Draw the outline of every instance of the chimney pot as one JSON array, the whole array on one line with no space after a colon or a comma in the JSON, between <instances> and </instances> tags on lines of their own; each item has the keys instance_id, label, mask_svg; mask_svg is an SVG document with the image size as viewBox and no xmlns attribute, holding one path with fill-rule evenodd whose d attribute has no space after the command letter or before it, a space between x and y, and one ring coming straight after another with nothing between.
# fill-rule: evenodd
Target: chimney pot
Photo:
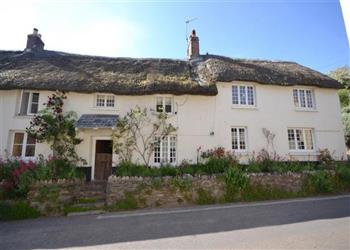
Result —
<instances>
[{"instance_id":1,"label":"chimney pot","mask_svg":"<svg viewBox=\"0 0 350 250\"><path fill-rule=\"evenodd\" d=\"M33 35L38 35L38 29L37 28L33 28Z\"/></svg>"},{"instance_id":2,"label":"chimney pot","mask_svg":"<svg viewBox=\"0 0 350 250\"><path fill-rule=\"evenodd\" d=\"M192 59L200 56L199 43L199 39L196 35L196 31L193 29L191 34L190 37L187 51L187 55L189 59Z\"/></svg>"}]
</instances>

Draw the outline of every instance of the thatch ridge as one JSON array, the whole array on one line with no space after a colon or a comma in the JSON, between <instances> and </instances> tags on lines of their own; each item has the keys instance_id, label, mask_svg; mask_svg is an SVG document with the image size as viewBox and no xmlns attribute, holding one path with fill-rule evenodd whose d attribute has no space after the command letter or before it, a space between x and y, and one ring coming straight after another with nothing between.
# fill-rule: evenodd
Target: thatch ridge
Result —
<instances>
[{"instance_id":1,"label":"thatch ridge","mask_svg":"<svg viewBox=\"0 0 350 250\"><path fill-rule=\"evenodd\" d=\"M91 56L44 50L43 52L0 51L0 90L19 89L48 90L58 90L88 93L97 92L105 92L123 95L168 94L181 95L185 94L200 95L217 95L216 82L231 82L237 80L255 82L263 84L282 85L308 85L329 88L341 88L340 83L316 71L292 62L258 60L236 59L221 56L209 55L204 55L194 60L187 60L156 58L139 58Z\"/></svg>"}]
</instances>

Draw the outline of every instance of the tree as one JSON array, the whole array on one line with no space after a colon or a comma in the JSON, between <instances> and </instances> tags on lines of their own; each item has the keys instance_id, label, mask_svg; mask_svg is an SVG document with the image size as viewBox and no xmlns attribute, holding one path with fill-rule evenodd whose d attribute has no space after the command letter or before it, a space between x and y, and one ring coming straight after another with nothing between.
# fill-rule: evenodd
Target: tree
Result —
<instances>
[{"instance_id":1,"label":"tree","mask_svg":"<svg viewBox=\"0 0 350 250\"><path fill-rule=\"evenodd\" d=\"M130 162L135 154L141 158L146 166L148 166L155 146L161 142L155 138L157 137L163 138L176 130L170 123L167 123L168 115L165 113L158 113L152 112L150 115L146 108L142 109L136 105L136 108L132 109L122 118L117 122L116 127L112 135L115 153L120 157L122 161L126 161Z\"/></svg>"},{"instance_id":2,"label":"tree","mask_svg":"<svg viewBox=\"0 0 350 250\"><path fill-rule=\"evenodd\" d=\"M37 142L44 142L48 143L53 151L53 156L58 159L63 159L72 162L82 161L84 159L79 158L75 150L75 146L81 143L82 139L77 138L75 127L76 116L74 112L69 112L63 113L64 100L67 98L64 92L57 92L50 97L48 97L48 102L43 104L47 107L41 111L31 120L30 125L26 130L29 135L35 138Z\"/></svg>"},{"instance_id":3,"label":"tree","mask_svg":"<svg viewBox=\"0 0 350 250\"><path fill-rule=\"evenodd\" d=\"M340 92L338 92L341 105L342 121L343 121L345 137L347 146L350 147L350 68L346 66L334 70L329 73L329 76L340 82L344 87L345 88L338 91Z\"/></svg>"}]
</instances>

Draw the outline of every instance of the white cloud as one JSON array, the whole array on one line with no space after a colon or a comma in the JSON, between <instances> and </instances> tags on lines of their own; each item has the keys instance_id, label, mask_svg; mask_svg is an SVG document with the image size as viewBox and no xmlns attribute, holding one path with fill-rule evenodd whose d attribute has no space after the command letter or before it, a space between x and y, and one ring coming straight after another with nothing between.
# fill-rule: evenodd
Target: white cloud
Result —
<instances>
[{"instance_id":1,"label":"white cloud","mask_svg":"<svg viewBox=\"0 0 350 250\"><path fill-rule=\"evenodd\" d=\"M34 27L38 28L43 40L45 44L45 49L64 51L74 53L109 56L138 56L142 55L142 46L145 42L147 38L147 34L142 26L123 16L104 16L103 12L99 12L95 10L96 5L68 4L51 3L47 4L35 1L17 2L11 2L0 3L0 22L2 25L1 31L0 50L20 50L24 49L26 42L26 35L30 33Z\"/></svg>"}]
</instances>

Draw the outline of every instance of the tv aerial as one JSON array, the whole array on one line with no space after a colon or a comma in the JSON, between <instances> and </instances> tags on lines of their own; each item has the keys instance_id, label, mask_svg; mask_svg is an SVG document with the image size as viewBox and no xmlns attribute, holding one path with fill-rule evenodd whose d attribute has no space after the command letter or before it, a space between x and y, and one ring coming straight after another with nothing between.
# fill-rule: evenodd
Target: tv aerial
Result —
<instances>
[{"instance_id":1,"label":"tv aerial","mask_svg":"<svg viewBox=\"0 0 350 250\"><path fill-rule=\"evenodd\" d=\"M186 27L186 41L188 44L188 27L189 23L195 21L199 19L196 17L185 21Z\"/></svg>"}]
</instances>

